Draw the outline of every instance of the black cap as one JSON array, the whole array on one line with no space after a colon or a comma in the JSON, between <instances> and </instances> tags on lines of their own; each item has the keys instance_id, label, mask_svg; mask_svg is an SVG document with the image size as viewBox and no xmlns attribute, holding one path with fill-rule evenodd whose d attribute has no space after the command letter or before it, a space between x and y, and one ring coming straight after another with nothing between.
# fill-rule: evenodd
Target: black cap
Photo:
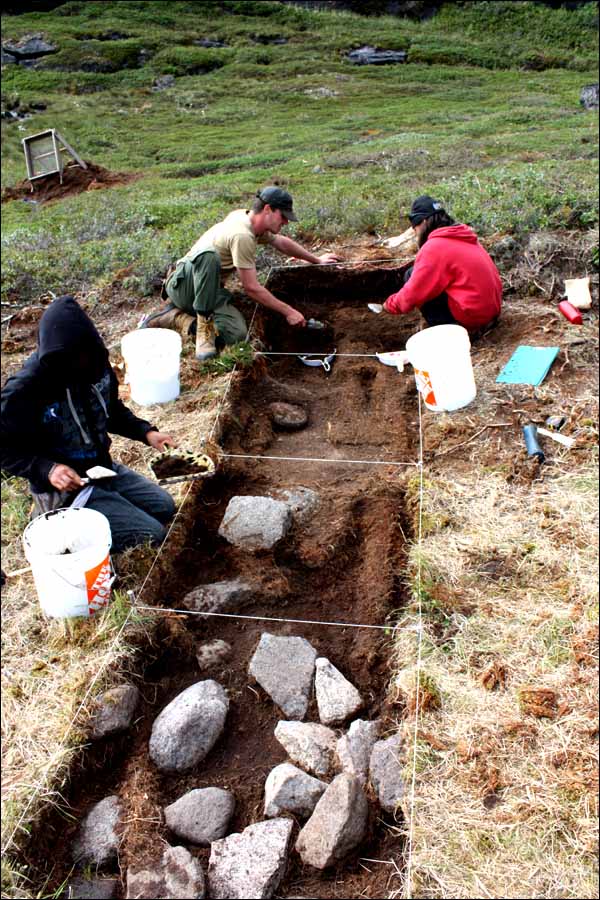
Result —
<instances>
[{"instance_id":1,"label":"black cap","mask_svg":"<svg viewBox=\"0 0 600 900\"><path fill-rule=\"evenodd\" d=\"M408 218L412 226L417 225L426 219L432 216L437 212L443 210L443 205L428 195L422 195L413 202Z\"/></svg>"},{"instance_id":2,"label":"black cap","mask_svg":"<svg viewBox=\"0 0 600 900\"><path fill-rule=\"evenodd\" d=\"M291 195L284 190L276 186L269 186L257 192L257 197L272 208L280 210L289 221L297 221L297 217L293 210L293 201Z\"/></svg>"}]
</instances>

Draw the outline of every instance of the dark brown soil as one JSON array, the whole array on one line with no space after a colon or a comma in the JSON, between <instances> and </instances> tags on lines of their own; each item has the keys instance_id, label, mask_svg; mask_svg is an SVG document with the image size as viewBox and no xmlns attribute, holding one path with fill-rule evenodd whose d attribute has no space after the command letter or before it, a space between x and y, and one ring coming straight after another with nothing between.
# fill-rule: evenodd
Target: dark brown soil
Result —
<instances>
[{"instance_id":1,"label":"dark brown soil","mask_svg":"<svg viewBox=\"0 0 600 900\"><path fill-rule=\"evenodd\" d=\"M2 194L2 203L13 200L24 200L35 201L39 203L59 200L69 196L87 191L127 184L142 176L137 173L114 173L86 160L87 169L75 165L71 165L65 168L62 175L62 183L59 173L36 179L32 182L26 179L18 183L13 187L6 188Z\"/></svg>"}]
</instances>

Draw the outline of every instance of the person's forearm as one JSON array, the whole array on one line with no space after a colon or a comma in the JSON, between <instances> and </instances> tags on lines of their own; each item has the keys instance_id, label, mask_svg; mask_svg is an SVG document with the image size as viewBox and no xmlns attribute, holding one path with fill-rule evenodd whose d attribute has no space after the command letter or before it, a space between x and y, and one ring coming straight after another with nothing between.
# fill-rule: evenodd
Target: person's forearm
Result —
<instances>
[{"instance_id":1,"label":"person's forearm","mask_svg":"<svg viewBox=\"0 0 600 900\"><path fill-rule=\"evenodd\" d=\"M285 316L291 312L293 308L278 299L263 286L259 285L253 289L245 289L248 296L263 306L281 314Z\"/></svg>"},{"instance_id":2,"label":"person's forearm","mask_svg":"<svg viewBox=\"0 0 600 900\"><path fill-rule=\"evenodd\" d=\"M298 258L313 264L317 264L321 262L320 258L296 242L289 238L281 235L278 235L274 243L278 250L288 256Z\"/></svg>"}]
</instances>

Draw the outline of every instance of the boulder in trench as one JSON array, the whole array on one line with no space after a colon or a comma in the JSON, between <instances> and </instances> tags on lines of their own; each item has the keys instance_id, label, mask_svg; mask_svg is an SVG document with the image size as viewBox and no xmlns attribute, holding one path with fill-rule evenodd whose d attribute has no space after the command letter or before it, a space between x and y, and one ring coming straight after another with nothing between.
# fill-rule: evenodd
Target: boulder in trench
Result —
<instances>
[{"instance_id":1,"label":"boulder in trench","mask_svg":"<svg viewBox=\"0 0 600 900\"><path fill-rule=\"evenodd\" d=\"M338 760L343 771L356 777L362 785L366 784L368 777L369 765L372 749L378 738L379 732L379 721L368 721L359 719L351 723L348 733L338 740L336 750Z\"/></svg>"},{"instance_id":2,"label":"boulder in trench","mask_svg":"<svg viewBox=\"0 0 600 900\"><path fill-rule=\"evenodd\" d=\"M305 770L317 776L325 777L332 771L336 742L336 735L334 731L322 725L309 723L280 721L277 725L274 733L277 740L284 748L292 760Z\"/></svg>"},{"instance_id":3,"label":"boulder in trench","mask_svg":"<svg viewBox=\"0 0 600 900\"><path fill-rule=\"evenodd\" d=\"M235 798L231 792L217 787L209 787L190 791L164 809L166 826L178 837L200 846L209 846L213 841L224 837L235 807Z\"/></svg>"},{"instance_id":4,"label":"boulder in trench","mask_svg":"<svg viewBox=\"0 0 600 900\"><path fill-rule=\"evenodd\" d=\"M129 684L125 684L111 688L98 697L95 710L92 717L92 728L91 737L95 740L126 731L130 726L136 709L140 699L140 692L136 686Z\"/></svg>"},{"instance_id":5,"label":"boulder in trench","mask_svg":"<svg viewBox=\"0 0 600 900\"><path fill-rule=\"evenodd\" d=\"M83 865L88 864L97 868L102 868L116 860L120 841L118 830L122 814L121 802L117 796L112 795L105 798L90 809L80 825L73 845L72 852L74 862Z\"/></svg>"},{"instance_id":6,"label":"boulder in trench","mask_svg":"<svg viewBox=\"0 0 600 900\"><path fill-rule=\"evenodd\" d=\"M275 498L283 501L289 508L295 523L303 524L307 522L318 508L320 504L320 498L318 493L306 487L299 487L291 489L285 489L275 492Z\"/></svg>"},{"instance_id":7,"label":"boulder in trench","mask_svg":"<svg viewBox=\"0 0 600 900\"><path fill-rule=\"evenodd\" d=\"M362 841L366 833L368 814L368 804L358 779L343 773L334 779L318 802L312 815L300 833L296 845L296 849L304 863L319 869L324 869L340 861Z\"/></svg>"},{"instance_id":8,"label":"boulder in trench","mask_svg":"<svg viewBox=\"0 0 600 900\"><path fill-rule=\"evenodd\" d=\"M237 496L230 499L219 529L219 534L236 547L253 552L270 549L286 535L292 522L292 515L287 505L270 497L250 496Z\"/></svg>"},{"instance_id":9,"label":"boulder in trench","mask_svg":"<svg viewBox=\"0 0 600 900\"><path fill-rule=\"evenodd\" d=\"M197 586L183 598L182 603L185 608L197 612L209 612L228 611L232 609L240 609L252 596L252 586L240 579L233 579Z\"/></svg>"},{"instance_id":10,"label":"boulder in trench","mask_svg":"<svg viewBox=\"0 0 600 900\"><path fill-rule=\"evenodd\" d=\"M84 877L76 877L67 883L66 888L60 896L61 900L112 900L116 897L120 887L120 881L118 878Z\"/></svg>"},{"instance_id":11,"label":"boulder in trench","mask_svg":"<svg viewBox=\"0 0 600 900\"><path fill-rule=\"evenodd\" d=\"M306 716L311 690L317 652L305 638L293 636L287 637L263 633L258 646L250 662L248 672L271 697L275 703L288 718L301 720Z\"/></svg>"},{"instance_id":12,"label":"boulder in trench","mask_svg":"<svg viewBox=\"0 0 600 900\"><path fill-rule=\"evenodd\" d=\"M149 743L150 758L161 771L186 771L193 767L207 755L222 733L230 702L225 691L216 681L207 680L195 683L175 697L163 710L154 722Z\"/></svg>"},{"instance_id":13,"label":"boulder in trench","mask_svg":"<svg viewBox=\"0 0 600 900\"><path fill-rule=\"evenodd\" d=\"M341 723L349 718L363 706L363 700L357 689L325 658L318 658L316 662L315 689L320 721L327 726Z\"/></svg>"},{"instance_id":14,"label":"boulder in trench","mask_svg":"<svg viewBox=\"0 0 600 900\"><path fill-rule=\"evenodd\" d=\"M226 641L220 639L216 639L211 641L201 643L197 645L196 652L196 657L199 667L202 672L208 672L222 666L225 661L232 655L232 646Z\"/></svg>"},{"instance_id":15,"label":"boulder in trench","mask_svg":"<svg viewBox=\"0 0 600 900\"><path fill-rule=\"evenodd\" d=\"M160 864L156 868L134 872L130 868L127 872L126 900L202 900L206 895L206 885L204 873L198 860L194 858L186 848L179 846L168 848L164 853Z\"/></svg>"},{"instance_id":16,"label":"boulder in trench","mask_svg":"<svg viewBox=\"0 0 600 900\"><path fill-rule=\"evenodd\" d=\"M402 775L402 763L403 747L400 735L394 735L386 739L376 742L371 753L369 770L371 784L377 795L380 806L389 813L395 812L403 796L404 790L404 781Z\"/></svg>"},{"instance_id":17,"label":"boulder in trench","mask_svg":"<svg viewBox=\"0 0 600 900\"><path fill-rule=\"evenodd\" d=\"M311 815L317 802L327 787L326 783L309 775L305 772L288 763L284 763L274 768L268 775L265 785L265 794L264 813L266 817L274 817L289 813L303 817L307 817Z\"/></svg>"},{"instance_id":18,"label":"boulder in trench","mask_svg":"<svg viewBox=\"0 0 600 900\"><path fill-rule=\"evenodd\" d=\"M236 900L240 898L272 898L284 875L288 857L293 822L286 818L276 818L249 826L241 832L212 843L208 871L209 893L214 900Z\"/></svg>"}]
</instances>

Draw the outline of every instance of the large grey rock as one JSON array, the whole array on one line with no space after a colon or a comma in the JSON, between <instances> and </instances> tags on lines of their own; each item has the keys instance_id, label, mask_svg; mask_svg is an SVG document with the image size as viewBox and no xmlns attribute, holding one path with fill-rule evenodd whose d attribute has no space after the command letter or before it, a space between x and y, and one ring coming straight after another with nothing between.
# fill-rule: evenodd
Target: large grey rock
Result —
<instances>
[{"instance_id":1,"label":"large grey rock","mask_svg":"<svg viewBox=\"0 0 600 900\"><path fill-rule=\"evenodd\" d=\"M351 723L348 733L338 740L336 750L339 763L343 771L356 777L362 785L366 785L369 769L369 765L372 749L378 738L379 732L379 722L362 720L359 719Z\"/></svg>"},{"instance_id":2,"label":"large grey rock","mask_svg":"<svg viewBox=\"0 0 600 900\"><path fill-rule=\"evenodd\" d=\"M209 893L214 900L260 900L272 897L277 890L285 872L293 823L289 818L279 818L249 826L243 831L212 843L208 871Z\"/></svg>"},{"instance_id":3,"label":"large grey rock","mask_svg":"<svg viewBox=\"0 0 600 900\"><path fill-rule=\"evenodd\" d=\"M384 50L378 49L371 46L365 45L365 46L349 52L347 57L350 62L361 65L371 65L394 64L406 62L407 56L407 51Z\"/></svg>"},{"instance_id":4,"label":"large grey rock","mask_svg":"<svg viewBox=\"0 0 600 900\"><path fill-rule=\"evenodd\" d=\"M225 690L216 682L212 680L196 682L173 699L159 715L153 725L149 745L150 758L161 771L185 771L193 767L205 757L221 735L229 707L229 701Z\"/></svg>"},{"instance_id":5,"label":"large grey rock","mask_svg":"<svg viewBox=\"0 0 600 900\"><path fill-rule=\"evenodd\" d=\"M308 641L300 637L282 637L263 632L258 646L250 662L248 672L272 698L275 703L288 718L302 720L306 714L310 697L313 676L317 652Z\"/></svg>"},{"instance_id":6,"label":"large grey rock","mask_svg":"<svg viewBox=\"0 0 600 900\"><path fill-rule=\"evenodd\" d=\"M325 658L318 658L316 662L315 683L315 689L320 721L327 726L342 723L360 709L363 705L362 697L356 688Z\"/></svg>"},{"instance_id":7,"label":"large grey rock","mask_svg":"<svg viewBox=\"0 0 600 900\"><path fill-rule=\"evenodd\" d=\"M2 45L4 50L20 60L30 59L46 55L57 52L57 47L45 41L39 36L31 36L16 42L6 42Z\"/></svg>"},{"instance_id":8,"label":"large grey rock","mask_svg":"<svg viewBox=\"0 0 600 900\"><path fill-rule=\"evenodd\" d=\"M371 784L377 795L380 806L387 812L394 813L403 796L404 790L404 783L402 775L402 762L403 747L401 737L394 734L391 738L376 742L371 753L370 764L370 778Z\"/></svg>"},{"instance_id":9,"label":"large grey rock","mask_svg":"<svg viewBox=\"0 0 600 900\"><path fill-rule=\"evenodd\" d=\"M292 760L308 772L318 776L326 776L332 771L336 742L335 732L325 726L313 723L279 721L274 732L277 740L284 748Z\"/></svg>"},{"instance_id":10,"label":"large grey rock","mask_svg":"<svg viewBox=\"0 0 600 900\"><path fill-rule=\"evenodd\" d=\"M164 809L165 819L168 828L179 837L199 846L209 846L212 842L225 836L227 828L235 807L235 798L229 791L216 787L209 787L190 791Z\"/></svg>"},{"instance_id":11,"label":"large grey rock","mask_svg":"<svg viewBox=\"0 0 600 900\"><path fill-rule=\"evenodd\" d=\"M307 522L316 511L320 504L320 497L318 493L306 487L299 487L292 489L284 489L276 492L275 497L288 505L292 514L294 521L300 524Z\"/></svg>"},{"instance_id":12,"label":"large grey rock","mask_svg":"<svg viewBox=\"0 0 600 900\"><path fill-rule=\"evenodd\" d=\"M82 877L76 877L67 884L66 888L61 895L61 900L113 900L117 895L118 890L120 886L120 882L118 878Z\"/></svg>"},{"instance_id":13,"label":"large grey rock","mask_svg":"<svg viewBox=\"0 0 600 900\"><path fill-rule=\"evenodd\" d=\"M289 813L304 817L310 816L317 802L327 787L326 783L311 776L287 762L274 768L268 775L265 785L265 796L264 813L266 817L275 817L285 813Z\"/></svg>"},{"instance_id":14,"label":"large grey rock","mask_svg":"<svg viewBox=\"0 0 600 900\"><path fill-rule=\"evenodd\" d=\"M254 551L270 549L285 536L292 522L292 517L289 507L284 503L269 497L237 496L230 500L219 528L219 534L236 547L254 552Z\"/></svg>"},{"instance_id":15,"label":"large grey rock","mask_svg":"<svg viewBox=\"0 0 600 900\"><path fill-rule=\"evenodd\" d=\"M129 684L117 686L106 691L97 700L97 705L91 721L92 728L91 735L92 739L98 739L126 731L130 726L136 709L140 699L140 692L136 686Z\"/></svg>"},{"instance_id":16,"label":"large grey rock","mask_svg":"<svg viewBox=\"0 0 600 900\"><path fill-rule=\"evenodd\" d=\"M240 579L235 579L197 586L182 599L183 606L188 609L199 612L207 612L228 611L234 608L239 610L252 596L252 589L250 585Z\"/></svg>"},{"instance_id":17,"label":"large grey rock","mask_svg":"<svg viewBox=\"0 0 600 900\"><path fill-rule=\"evenodd\" d=\"M580 94L580 104L586 109L593 110L599 108L599 83L590 84L583 87Z\"/></svg>"},{"instance_id":18,"label":"large grey rock","mask_svg":"<svg viewBox=\"0 0 600 900\"><path fill-rule=\"evenodd\" d=\"M202 672L208 672L217 668L221 668L224 662L231 656L232 648L228 642L216 638L215 640L199 644L196 649L196 657L199 667Z\"/></svg>"},{"instance_id":19,"label":"large grey rock","mask_svg":"<svg viewBox=\"0 0 600 900\"><path fill-rule=\"evenodd\" d=\"M82 865L89 864L98 868L105 866L114 861L117 857L120 840L118 829L122 815L122 808L119 798L112 794L93 806L82 821L76 836L72 850L74 862Z\"/></svg>"},{"instance_id":20,"label":"large grey rock","mask_svg":"<svg viewBox=\"0 0 600 900\"><path fill-rule=\"evenodd\" d=\"M300 833L296 845L296 849L304 863L319 869L323 869L334 864L342 859L362 841L366 833L368 813L368 804L358 779L343 773L333 780L317 804L313 814Z\"/></svg>"},{"instance_id":21,"label":"large grey rock","mask_svg":"<svg viewBox=\"0 0 600 900\"><path fill-rule=\"evenodd\" d=\"M184 847L169 847L164 853L160 864L156 868L133 872L130 867L127 872L126 900L200 900L206 896L206 885L204 873L200 864Z\"/></svg>"}]
</instances>

